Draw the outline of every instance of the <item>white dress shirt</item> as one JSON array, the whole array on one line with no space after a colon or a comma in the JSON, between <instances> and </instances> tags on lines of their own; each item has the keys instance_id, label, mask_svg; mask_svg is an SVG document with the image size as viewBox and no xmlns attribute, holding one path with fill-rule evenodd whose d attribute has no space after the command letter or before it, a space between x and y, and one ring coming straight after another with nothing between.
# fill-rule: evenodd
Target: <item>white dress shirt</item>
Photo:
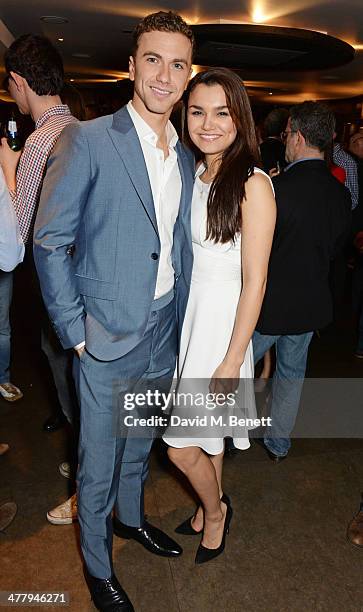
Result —
<instances>
[{"instance_id":1,"label":"white dress shirt","mask_svg":"<svg viewBox=\"0 0 363 612\"><path fill-rule=\"evenodd\" d=\"M1 166L0 167L0 270L8 272L12 270L23 260L24 254L24 244L21 238L18 222L16 215L5 180Z\"/></svg>"},{"instance_id":2,"label":"white dress shirt","mask_svg":"<svg viewBox=\"0 0 363 612\"><path fill-rule=\"evenodd\" d=\"M174 270L172 264L171 255L173 244L173 233L175 222L178 216L182 185L175 146L178 140L177 132L169 121L166 127L166 132L169 154L164 160L164 151L157 147L158 136L137 112L130 101L127 105L127 109L134 124L143 153L150 182L161 246L155 294L154 299L159 298L168 293L174 286Z\"/></svg>"}]
</instances>

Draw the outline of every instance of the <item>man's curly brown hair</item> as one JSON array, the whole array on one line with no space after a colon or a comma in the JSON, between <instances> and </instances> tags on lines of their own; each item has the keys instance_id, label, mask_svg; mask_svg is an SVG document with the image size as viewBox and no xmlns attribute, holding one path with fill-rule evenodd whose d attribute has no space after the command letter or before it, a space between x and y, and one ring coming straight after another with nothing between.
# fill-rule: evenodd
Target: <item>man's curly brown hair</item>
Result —
<instances>
[{"instance_id":1,"label":"man's curly brown hair","mask_svg":"<svg viewBox=\"0 0 363 612\"><path fill-rule=\"evenodd\" d=\"M192 57L193 59L195 48L195 40L193 32L189 25L185 22L181 16L171 11L168 12L161 11L145 16L133 31L133 44L132 55L135 57L140 37L143 33L155 31L178 33L182 34L188 38L192 47Z\"/></svg>"}]
</instances>

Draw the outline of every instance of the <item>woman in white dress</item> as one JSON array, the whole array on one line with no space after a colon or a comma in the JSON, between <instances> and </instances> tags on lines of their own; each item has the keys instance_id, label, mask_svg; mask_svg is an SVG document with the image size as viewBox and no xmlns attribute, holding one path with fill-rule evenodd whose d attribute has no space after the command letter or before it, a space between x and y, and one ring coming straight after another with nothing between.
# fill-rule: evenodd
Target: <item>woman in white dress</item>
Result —
<instances>
[{"instance_id":1,"label":"woman in white dress","mask_svg":"<svg viewBox=\"0 0 363 612\"><path fill-rule=\"evenodd\" d=\"M192 204L192 231L194 262L190 292L182 333L178 370L179 378L178 392L207 386L206 392L222 393L225 398L237 388L240 378L252 381L254 372L251 337L257 322L264 295L269 257L277 213L270 178L257 168L259 157L253 119L247 93L239 76L227 69L215 68L196 75L187 89L186 109L189 138L202 154L202 161L197 171ZM249 448L247 428L231 428L227 422L225 427L217 427L213 436L210 426L176 429L170 425L163 436L169 446L168 453L171 460L187 477L202 502L194 514L175 530L180 534L203 534L196 556L196 563L202 563L219 555L223 550L232 514L230 500L222 491L222 468L225 436L232 436L237 447L242 449ZM188 417L210 413L210 405L196 408L187 407ZM254 414L254 395L244 392L244 400L250 412ZM226 403L216 411L222 415L231 410ZM172 417L181 412L177 405L173 410Z\"/></svg>"}]
</instances>

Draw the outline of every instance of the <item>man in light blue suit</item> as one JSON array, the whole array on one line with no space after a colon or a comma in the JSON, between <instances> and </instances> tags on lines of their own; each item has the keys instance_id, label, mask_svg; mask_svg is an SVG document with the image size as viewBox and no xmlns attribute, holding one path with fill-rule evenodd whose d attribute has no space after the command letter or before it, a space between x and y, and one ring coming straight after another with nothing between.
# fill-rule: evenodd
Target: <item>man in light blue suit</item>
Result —
<instances>
[{"instance_id":1,"label":"man in light blue suit","mask_svg":"<svg viewBox=\"0 0 363 612\"><path fill-rule=\"evenodd\" d=\"M190 212L193 183L193 158L182 146L169 119L173 106L181 97L190 76L194 41L192 31L179 16L172 13L160 12L144 18L134 31L134 47L129 66L134 92L132 101L113 115L66 127L49 161L34 233L34 253L44 300L55 330L64 348L75 348L79 357L75 359L74 370L81 410L78 482L78 514L87 579L95 605L99 610L128 612L134 608L114 575L112 561L113 527L117 535L135 539L152 552L165 556L178 556L182 549L165 534L144 520L143 491L148 471L148 458L156 432L150 429L137 436L123 428L119 436L114 421L122 418L122 395L140 386L145 389L166 388L173 376L178 342L188 297L192 263ZM118 516L112 523L113 508Z\"/></svg>"}]
</instances>

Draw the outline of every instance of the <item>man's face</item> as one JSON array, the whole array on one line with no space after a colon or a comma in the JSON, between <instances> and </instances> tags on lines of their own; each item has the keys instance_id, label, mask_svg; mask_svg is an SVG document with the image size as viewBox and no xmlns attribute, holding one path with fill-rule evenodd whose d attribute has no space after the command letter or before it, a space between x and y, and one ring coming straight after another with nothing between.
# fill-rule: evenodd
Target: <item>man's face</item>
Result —
<instances>
[{"instance_id":1,"label":"man's face","mask_svg":"<svg viewBox=\"0 0 363 612\"><path fill-rule=\"evenodd\" d=\"M285 134L286 134L286 146L285 155L286 161L290 163L296 160L297 158L298 137L298 133L291 128L291 119L289 118Z\"/></svg>"},{"instance_id":2,"label":"man's face","mask_svg":"<svg viewBox=\"0 0 363 612\"><path fill-rule=\"evenodd\" d=\"M185 89L191 72L192 48L189 40L184 34L159 31L152 31L141 34L135 57L130 57L129 66L130 79L134 82L134 90L133 103L137 111L146 118L149 113L169 116L176 102L180 100Z\"/></svg>"},{"instance_id":3,"label":"man's face","mask_svg":"<svg viewBox=\"0 0 363 612\"><path fill-rule=\"evenodd\" d=\"M25 93L25 87L22 86L24 79L18 75L14 75L14 77L12 72L9 78L9 93L15 102L21 114L27 115L30 114L30 111L27 99Z\"/></svg>"}]
</instances>

